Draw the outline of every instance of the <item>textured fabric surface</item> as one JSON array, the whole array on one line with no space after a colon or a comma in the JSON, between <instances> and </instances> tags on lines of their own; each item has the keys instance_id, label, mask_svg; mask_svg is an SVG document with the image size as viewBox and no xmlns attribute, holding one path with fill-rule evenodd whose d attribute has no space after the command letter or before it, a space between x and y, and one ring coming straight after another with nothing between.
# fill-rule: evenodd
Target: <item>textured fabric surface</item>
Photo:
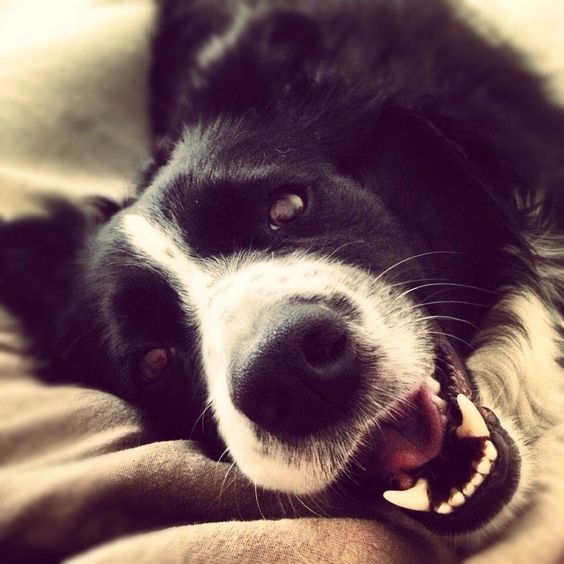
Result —
<instances>
[{"instance_id":1,"label":"textured fabric surface","mask_svg":"<svg viewBox=\"0 0 564 564\"><path fill-rule=\"evenodd\" d=\"M230 464L212 462L190 441L154 442L138 412L115 397L96 391L69 386L48 386L33 379L30 360L18 352L24 344L13 320L3 313L0 317L0 561L42 562L69 559L79 564L145 562L450 562L455 557L443 544L430 541L423 534L387 521L316 517L321 508L289 503L274 495L256 491ZM10 216L29 207L29 192L61 191L74 195L97 193L122 196L129 191L147 150L145 82L153 8L149 0L8 0L0 3L0 216ZM502 13L508 32L525 34L527 46L537 51L543 35L532 36L525 20L507 8L509 3L471 1L489 13ZM547 72L556 73L558 60L548 55L540 63ZM534 3L516 0L510 4L528 12ZM557 0L554 13L564 21ZM485 556L484 561L495 561L495 553ZM400 518L397 512L391 516L396 524ZM559 40L554 33L552 48Z\"/></svg>"}]
</instances>

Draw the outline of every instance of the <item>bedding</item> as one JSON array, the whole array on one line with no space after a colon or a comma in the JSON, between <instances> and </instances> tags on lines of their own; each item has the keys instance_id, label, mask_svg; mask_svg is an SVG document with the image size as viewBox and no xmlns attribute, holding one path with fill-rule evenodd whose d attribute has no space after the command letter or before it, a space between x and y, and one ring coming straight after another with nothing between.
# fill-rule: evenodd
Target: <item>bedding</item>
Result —
<instances>
[{"instance_id":1,"label":"bedding","mask_svg":"<svg viewBox=\"0 0 564 564\"><path fill-rule=\"evenodd\" d=\"M277 495L256 490L230 463L210 461L195 441L158 441L137 411L111 395L75 386L51 386L36 379L15 321L3 312L0 318L0 561L145 562L418 562L455 562L461 557L392 510L373 521L337 517L325 520L323 508L292 504ZM147 151L145 79L154 6L146 0L0 2L0 217L15 215L34 204L29 194L56 191L78 196L91 194L124 195L133 184ZM539 2L533 14L525 1L511 4L517 8L509 12L501 1L487 3L474 0L469 3L491 15L501 14L507 33L519 33L546 72L557 73L563 61L553 55L558 42L556 21L564 22L564 11L555 0ZM537 562L557 562L561 545L536 546L531 536ZM526 14L541 18L554 35L531 35ZM475 561L495 562L494 548L475 557ZM554 533L561 536L560 508L555 508ZM562 86L557 77L554 84L555 96ZM527 561L530 555L517 555L514 561ZM550 45L549 55L539 46Z\"/></svg>"}]
</instances>

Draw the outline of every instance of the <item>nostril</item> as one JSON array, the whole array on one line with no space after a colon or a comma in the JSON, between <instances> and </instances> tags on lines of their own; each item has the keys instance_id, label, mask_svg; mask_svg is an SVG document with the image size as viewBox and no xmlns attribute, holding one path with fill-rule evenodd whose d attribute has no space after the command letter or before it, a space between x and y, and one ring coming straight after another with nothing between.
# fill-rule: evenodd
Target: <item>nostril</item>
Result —
<instances>
[{"instance_id":1,"label":"nostril","mask_svg":"<svg viewBox=\"0 0 564 564\"><path fill-rule=\"evenodd\" d=\"M317 304L285 303L267 312L263 318L257 334L239 356L234 356L230 384L230 393L234 406L262 429L281 436L302 436L313 433L340 419L349 409L355 399L361 372L360 360L355 353L354 340L344 319L331 308Z\"/></svg>"},{"instance_id":2,"label":"nostril","mask_svg":"<svg viewBox=\"0 0 564 564\"><path fill-rule=\"evenodd\" d=\"M335 327L328 328L319 328L309 333L304 337L302 345L302 350L305 360L313 367L321 367L333 364L339 360L344 354L348 341L346 333L344 329Z\"/></svg>"}]
</instances>

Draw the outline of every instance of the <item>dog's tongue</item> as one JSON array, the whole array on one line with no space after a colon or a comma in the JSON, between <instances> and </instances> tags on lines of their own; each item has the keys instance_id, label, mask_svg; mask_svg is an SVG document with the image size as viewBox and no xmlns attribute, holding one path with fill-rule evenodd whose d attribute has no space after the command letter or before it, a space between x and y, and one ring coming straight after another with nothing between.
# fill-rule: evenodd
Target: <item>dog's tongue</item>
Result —
<instances>
[{"instance_id":1,"label":"dog's tongue","mask_svg":"<svg viewBox=\"0 0 564 564\"><path fill-rule=\"evenodd\" d=\"M437 408L431 400L431 391L424 386L402 404L394 411L393 422L383 424L379 432L378 459L380 471L386 474L395 474L405 471L409 471L422 466L437 455L441 448L444 431L444 427Z\"/></svg>"}]
</instances>

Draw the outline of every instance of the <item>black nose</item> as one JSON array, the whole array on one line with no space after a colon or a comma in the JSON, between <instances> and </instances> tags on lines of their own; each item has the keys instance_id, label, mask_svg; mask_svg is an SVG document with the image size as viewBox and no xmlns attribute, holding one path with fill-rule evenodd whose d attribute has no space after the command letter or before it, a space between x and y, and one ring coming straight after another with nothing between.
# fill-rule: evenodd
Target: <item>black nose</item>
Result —
<instances>
[{"instance_id":1,"label":"black nose","mask_svg":"<svg viewBox=\"0 0 564 564\"><path fill-rule=\"evenodd\" d=\"M352 348L350 336L342 318L328 306L308 303L286 303L276 307L263 318L256 334L234 362L231 383L231 395L234 405L250 419L271 433L297 436L310 434L327 426L342 417L347 412L358 388L360 369L360 363Z\"/></svg>"}]
</instances>

